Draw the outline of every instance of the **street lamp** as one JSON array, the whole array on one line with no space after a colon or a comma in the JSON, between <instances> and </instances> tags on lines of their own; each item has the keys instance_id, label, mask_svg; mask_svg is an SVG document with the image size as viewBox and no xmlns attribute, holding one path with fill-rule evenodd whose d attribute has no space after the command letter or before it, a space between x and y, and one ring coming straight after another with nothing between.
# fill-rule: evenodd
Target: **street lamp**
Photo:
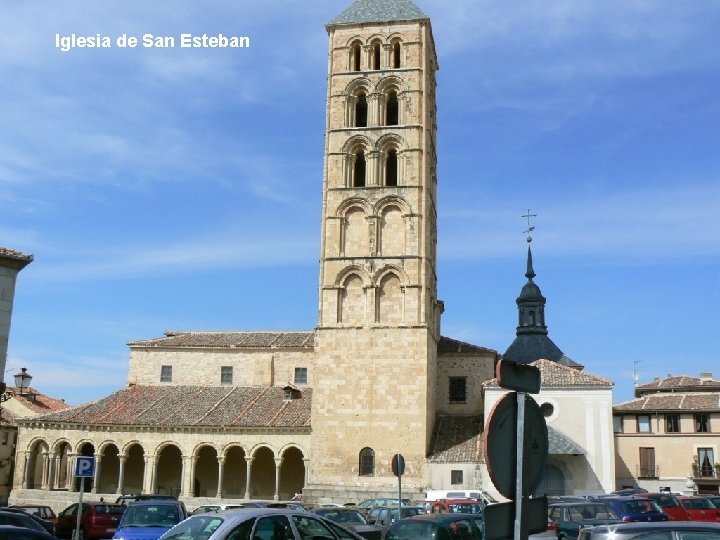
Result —
<instances>
[{"instance_id":1,"label":"street lamp","mask_svg":"<svg viewBox=\"0 0 720 540\"><path fill-rule=\"evenodd\" d=\"M33 377L28 373L26 368L22 367L20 373L15 374L15 385L19 390L19 395L25 395Z\"/></svg>"}]
</instances>

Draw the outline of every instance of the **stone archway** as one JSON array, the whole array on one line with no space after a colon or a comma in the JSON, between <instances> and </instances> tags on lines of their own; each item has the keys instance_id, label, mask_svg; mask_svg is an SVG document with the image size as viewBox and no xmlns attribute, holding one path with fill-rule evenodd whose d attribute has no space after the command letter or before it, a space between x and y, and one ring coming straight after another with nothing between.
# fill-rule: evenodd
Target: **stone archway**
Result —
<instances>
[{"instance_id":1,"label":"stone archway","mask_svg":"<svg viewBox=\"0 0 720 540\"><path fill-rule=\"evenodd\" d=\"M99 466L98 483L95 490L98 493L115 493L118 486L120 464L118 447L113 442L102 447L100 461L97 466Z\"/></svg>"},{"instance_id":2,"label":"stone archway","mask_svg":"<svg viewBox=\"0 0 720 540\"><path fill-rule=\"evenodd\" d=\"M290 447L282 453L282 462L280 468L280 480L278 492L280 500L289 500L297 493L301 493L304 487L305 475L305 467L303 459L303 454L297 447Z\"/></svg>"},{"instance_id":3,"label":"stone archway","mask_svg":"<svg viewBox=\"0 0 720 540\"><path fill-rule=\"evenodd\" d=\"M549 495L565 495L565 476L561 470L556 466L552 464L546 464L542 476L538 485L534 491L535 496L544 494Z\"/></svg>"},{"instance_id":4,"label":"stone archway","mask_svg":"<svg viewBox=\"0 0 720 540\"><path fill-rule=\"evenodd\" d=\"M126 448L125 453L125 460L123 474L123 480L121 490L123 494L132 493L141 493L144 489L145 461L145 454L143 448L138 442Z\"/></svg>"},{"instance_id":5,"label":"stone archway","mask_svg":"<svg viewBox=\"0 0 720 540\"><path fill-rule=\"evenodd\" d=\"M218 489L218 457L217 450L212 446L206 445L199 448L196 455L196 460L194 469L193 496L198 497L216 497Z\"/></svg>"},{"instance_id":6,"label":"stone archway","mask_svg":"<svg viewBox=\"0 0 720 540\"><path fill-rule=\"evenodd\" d=\"M275 494L275 464L273 451L268 448L263 446L254 451L251 468L251 481L250 492L246 497L252 498L269 499L273 499Z\"/></svg>"},{"instance_id":7,"label":"stone archway","mask_svg":"<svg viewBox=\"0 0 720 540\"><path fill-rule=\"evenodd\" d=\"M229 498L245 498L245 494L247 475L246 452L241 446L233 446L226 451L225 456L223 475L223 496Z\"/></svg>"},{"instance_id":8,"label":"stone archway","mask_svg":"<svg viewBox=\"0 0 720 540\"><path fill-rule=\"evenodd\" d=\"M48 457L49 448L47 443L43 440L37 440L32 444L27 458L25 479L26 483L25 487L28 489L40 489L43 487L44 473Z\"/></svg>"},{"instance_id":9,"label":"stone archway","mask_svg":"<svg viewBox=\"0 0 720 540\"><path fill-rule=\"evenodd\" d=\"M182 454L179 448L173 444L169 444L162 447L158 453L155 471L156 476L155 489L155 493L168 494L178 497L181 493L182 477Z\"/></svg>"},{"instance_id":10,"label":"stone archway","mask_svg":"<svg viewBox=\"0 0 720 540\"><path fill-rule=\"evenodd\" d=\"M94 478L88 477L74 477L74 482L75 490L79 491L81 487L81 482L85 481L84 482L83 491L87 493L93 489L94 483ZM89 442L85 442L79 447L78 451L78 455L80 456L95 457L95 446Z\"/></svg>"}]
</instances>

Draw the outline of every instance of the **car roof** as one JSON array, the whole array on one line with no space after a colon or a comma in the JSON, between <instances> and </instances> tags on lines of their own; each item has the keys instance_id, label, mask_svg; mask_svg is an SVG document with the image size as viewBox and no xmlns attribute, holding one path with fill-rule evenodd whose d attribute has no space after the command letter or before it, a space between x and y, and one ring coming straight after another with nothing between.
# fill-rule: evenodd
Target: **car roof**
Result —
<instances>
[{"instance_id":1,"label":"car roof","mask_svg":"<svg viewBox=\"0 0 720 540\"><path fill-rule=\"evenodd\" d=\"M147 500L142 500L134 501L128 504L127 507L150 506L166 505L171 506L182 506L184 503L175 499L149 499ZM114 505L119 505L119 503L111 503Z\"/></svg>"},{"instance_id":2,"label":"car roof","mask_svg":"<svg viewBox=\"0 0 720 540\"><path fill-rule=\"evenodd\" d=\"M455 521L459 519L478 519L478 514L462 513L434 513L432 514L422 514L408 517L403 520L417 520L442 523L446 522Z\"/></svg>"},{"instance_id":3,"label":"car roof","mask_svg":"<svg viewBox=\"0 0 720 540\"><path fill-rule=\"evenodd\" d=\"M705 529L720 532L720 523L712 522L688 521L661 521L657 522L627 522L609 525L601 525L594 528L593 531L601 532L600 529L606 529L610 531L625 532L637 531L638 532L646 530L651 531L661 529L669 529L673 530L681 528L688 530L700 530Z\"/></svg>"}]
</instances>

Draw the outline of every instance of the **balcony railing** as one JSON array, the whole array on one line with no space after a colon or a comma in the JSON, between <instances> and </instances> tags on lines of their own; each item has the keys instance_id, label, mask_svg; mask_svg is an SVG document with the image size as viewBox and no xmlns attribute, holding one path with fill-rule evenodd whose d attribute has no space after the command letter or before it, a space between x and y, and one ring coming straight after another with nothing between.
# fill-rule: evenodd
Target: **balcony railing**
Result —
<instances>
[{"instance_id":1,"label":"balcony railing","mask_svg":"<svg viewBox=\"0 0 720 540\"><path fill-rule=\"evenodd\" d=\"M698 478L720 478L720 468L692 466L693 477Z\"/></svg>"},{"instance_id":2,"label":"balcony railing","mask_svg":"<svg viewBox=\"0 0 720 540\"><path fill-rule=\"evenodd\" d=\"M658 478L659 476L660 466L651 467L638 465L636 467L636 477L641 478Z\"/></svg>"}]
</instances>

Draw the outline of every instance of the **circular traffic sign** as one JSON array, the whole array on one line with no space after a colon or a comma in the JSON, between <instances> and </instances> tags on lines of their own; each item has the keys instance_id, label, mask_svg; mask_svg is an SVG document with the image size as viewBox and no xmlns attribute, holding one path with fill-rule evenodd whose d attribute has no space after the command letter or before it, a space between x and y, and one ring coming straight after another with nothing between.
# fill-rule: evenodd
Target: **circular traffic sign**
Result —
<instances>
[{"instance_id":1,"label":"circular traffic sign","mask_svg":"<svg viewBox=\"0 0 720 540\"><path fill-rule=\"evenodd\" d=\"M508 499L516 499L517 462L516 458L517 436L517 392L510 392L501 398L494 406L490 414L483 438L484 445L483 452L489 475L498 492ZM525 397L525 405L523 445L523 479L522 492L523 496L529 496L540 481L543 473L548 453L548 441L547 428L544 416L537 403L530 395L522 393Z\"/></svg>"}]
</instances>

